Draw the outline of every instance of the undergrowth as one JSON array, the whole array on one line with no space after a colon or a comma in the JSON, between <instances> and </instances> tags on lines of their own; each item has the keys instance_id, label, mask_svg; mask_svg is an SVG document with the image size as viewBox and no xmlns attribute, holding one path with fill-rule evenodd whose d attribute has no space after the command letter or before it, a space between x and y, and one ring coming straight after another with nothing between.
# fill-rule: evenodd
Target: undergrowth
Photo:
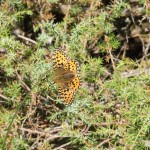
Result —
<instances>
[{"instance_id":1,"label":"undergrowth","mask_svg":"<svg viewBox=\"0 0 150 150\"><path fill-rule=\"evenodd\" d=\"M0 132L0 149L22 150L35 149L43 150L52 149L56 150L61 148L68 149L140 149L138 150L149 148L150 132L150 82L149 73L145 72L138 74L143 67L138 60L132 60L128 58L118 57L117 52L120 49L122 42L117 39L114 24L115 20L121 17L123 11L127 9L130 10L131 5L125 1L120 0L106 5L104 2L96 0L92 1L88 0L84 0L76 2L55 0L39 1L35 2L28 0L7 0L1 1L0 12L0 24L1 28L0 33ZM63 102L59 97L57 86L53 81L52 55L57 48L63 50L70 59L74 59L79 63L80 87L76 92L73 101L71 105L65 106ZM147 53L141 57L149 63ZM131 76L130 71L140 69ZM146 6L145 1L140 1L140 5ZM148 68L148 64L143 66ZM125 75L127 70L128 76ZM145 10L144 14L148 13Z\"/></svg>"}]
</instances>

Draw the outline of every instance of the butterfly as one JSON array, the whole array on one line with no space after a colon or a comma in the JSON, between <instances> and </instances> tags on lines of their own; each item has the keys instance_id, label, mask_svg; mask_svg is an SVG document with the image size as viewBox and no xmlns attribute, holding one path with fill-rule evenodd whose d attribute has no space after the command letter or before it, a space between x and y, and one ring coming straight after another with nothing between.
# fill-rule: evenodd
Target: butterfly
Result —
<instances>
[{"instance_id":1,"label":"butterfly","mask_svg":"<svg viewBox=\"0 0 150 150\"><path fill-rule=\"evenodd\" d=\"M56 50L53 55L52 57L53 63L54 82L57 84L59 92L60 98L63 99L64 103L68 105L69 104L71 103L74 95L75 91L79 88L80 82L78 74L77 65L75 61L71 60L65 56L65 55L62 51L58 50Z\"/></svg>"}]
</instances>

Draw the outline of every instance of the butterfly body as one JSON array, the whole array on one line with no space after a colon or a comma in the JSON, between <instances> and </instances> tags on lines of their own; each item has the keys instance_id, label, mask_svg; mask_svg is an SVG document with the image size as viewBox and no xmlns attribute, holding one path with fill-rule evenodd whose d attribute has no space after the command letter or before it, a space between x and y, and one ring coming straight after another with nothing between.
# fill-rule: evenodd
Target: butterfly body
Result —
<instances>
[{"instance_id":1,"label":"butterfly body","mask_svg":"<svg viewBox=\"0 0 150 150\"><path fill-rule=\"evenodd\" d=\"M70 104L73 98L74 93L78 88L80 84L80 83L77 70L77 66L75 62L67 58L62 52L57 50L54 54L53 57L53 67L54 77L54 81L57 85L59 90L60 99L61 97L65 103L66 104Z\"/></svg>"}]
</instances>

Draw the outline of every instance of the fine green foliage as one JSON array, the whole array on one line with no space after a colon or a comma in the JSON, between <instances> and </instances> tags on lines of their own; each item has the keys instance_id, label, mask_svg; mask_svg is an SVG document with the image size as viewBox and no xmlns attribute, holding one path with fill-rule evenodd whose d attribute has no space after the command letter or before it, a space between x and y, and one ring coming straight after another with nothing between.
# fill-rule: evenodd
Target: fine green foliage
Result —
<instances>
[{"instance_id":1,"label":"fine green foliage","mask_svg":"<svg viewBox=\"0 0 150 150\"><path fill-rule=\"evenodd\" d=\"M122 57L117 57L118 52L122 43L117 39L115 29L115 19L121 18L122 12L126 9L130 9L130 4L123 0L115 1L106 8L102 1L96 0L81 0L73 2L69 1L51 0L34 2L30 0L7 0L1 2L0 11L0 23L1 27L0 34L0 132L0 149L24 150L33 149L45 150L50 149L79 149L83 150L92 149L96 150L103 149L135 149L139 150L149 148L150 144L145 144L150 138L150 81L149 74L143 72L139 74L136 73L130 76L125 76L124 72L132 70L137 70L142 68L138 61ZM65 52L68 57L77 61L79 65L80 87L75 93L73 101L71 105L65 106L63 102L59 97L58 89L53 80L54 76L53 71L52 57L53 53L57 48ZM140 1L143 5L145 1Z\"/></svg>"}]
</instances>

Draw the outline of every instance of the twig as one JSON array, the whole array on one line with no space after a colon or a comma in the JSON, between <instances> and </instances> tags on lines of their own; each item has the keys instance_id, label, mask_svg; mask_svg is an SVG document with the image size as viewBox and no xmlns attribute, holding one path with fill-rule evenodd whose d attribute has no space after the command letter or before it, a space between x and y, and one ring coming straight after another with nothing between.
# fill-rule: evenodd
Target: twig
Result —
<instances>
[{"instance_id":1,"label":"twig","mask_svg":"<svg viewBox=\"0 0 150 150\"><path fill-rule=\"evenodd\" d=\"M20 130L24 131L34 134L36 134L34 133L39 134L45 136L48 134L53 134L62 130L62 127L57 127L50 131L46 132L45 131L41 132L42 131L28 129L21 127Z\"/></svg>"},{"instance_id":2,"label":"twig","mask_svg":"<svg viewBox=\"0 0 150 150\"><path fill-rule=\"evenodd\" d=\"M22 79L22 78L18 73L16 70L16 74L22 86L26 88L28 92L29 91L31 90L25 83Z\"/></svg>"},{"instance_id":3,"label":"twig","mask_svg":"<svg viewBox=\"0 0 150 150\"><path fill-rule=\"evenodd\" d=\"M37 102L37 93L35 93L31 92L31 100L27 114L30 114L30 116L34 114L36 112L36 108L33 109L33 106L38 105L36 104ZM29 117L29 119L30 119L30 118Z\"/></svg>"},{"instance_id":4,"label":"twig","mask_svg":"<svg viewBox=\"0 0 150 150\"><path fill-rule=\"evenodd\" d=\"M36 139L32 145L30 146L29 150L31 150L36 149L34 148L38 145L41 138L41 136L37 136L39 137L36 137Z\"/></svg>"},{"instance_id":5,"label":"twig","mask_svg":"<svg viewBox=\"0 0 150 150\"><path fill-rule=\"evenodd\" d=\"M107 143L112 139L109 138L103 141L98 145L97 144L97 148L98 148L105 144L106 143Z\"/></svg>"},{"instance_id":6,"label":"twig","mask_svg":"<svg viewBox=\"0 0 150 150\"><path fill-rule=\"evenodd\" d=\"M149 0L145 0L146 13L147 17L148 16L149 4Z\"/></svg>"},{"instance_id":7,"label":"twig","mask_svg":"<svg viewBox=\"0 0 150 150\"><path fill-rule=\"evenodd\" d=\"M62 137L60 135L56 134L52 134L52 132L44 132L43 130L43 132L35 130L28 129L24 128L20 128L21 131L23 131L33 134L38 134L42 136L48 137L49 140L54 140L56 138Z\"/></svg>"},{"instance_id":8,"label":"twig","mask_svg":"<svg viewBox=\"0 0 150 150\"><path fill-rule=\"evenodd\" d=\"M101 123L97 123L94 125L100 126L104 126L117 125L126 125L128 123L124 121L119 121L121 122L115 122L109 123L105 122Z\"/></svg>"},{"instance_id":9,"label":"twig","mask_svg":"<svg viewBox=\"0 0 150 150\"><path fill-rule=\"evenodd\" d=\"M105 37L105 42L107 43L107 47L110 57L112 64L113 69L114 71L116 67L115 66L114 59L113 61L114 58L111 52L112 49L109 44L109 39L106 35Z\"/></svg>"},{"instance_id":10,"label":"twig","mask_svg":"<svg viewBox=\"0 0 150 150\"><path fill-rule=\"evenodd\" d=\"M85 126L82 130L82 131L80 132L85 133L89 130L90 126L88 126L88 128L86 124Z\"/></svg>"},{"instance_id":11,"label":"twig","mask_svg":"<svg viewBox=\"0 0 150 150\"><path fill-rule=\"evenodd\" d=\"M125 72L121 73L121 78L126 78L134 76L137 76L143 73L150 75L150 69L138 69L134 70L130 70L127 72Z\"/></svg>"},{"instance_id":12,"label":"twig","mask_svg":"<svg viewBox=\"0 0 150 150\"><path fill-rule=\"evenodd\" d=\"M6 100L10 100L15 102L19 102L17 100L10 98L7 97L1 94L0 93L0 97Z\"/></svg>"},{"instance_id":13,"label":"twig","mask_svg":"<svg viewBox=\"0 0 150 150\"><path fill-rule=\"evenodd\" d=\"M67 142L69 143L66 143L58 147L53 149L54 150L59 150L64 147L71 144L71 142Z\"/></svg>"},{"instance_id":14,"label":"twig","mask_svg":"<svg viewBox=\"0 0 150 150\"><path fill-rule=\"evenodd\" d=\"M150 53L144 56L138 60L137 59L137 63L142 62L143 61L143 57L149 57L150 55Z\"/></svg>"},{"instance_id":15,"label":"twig","mask_svg":"<svg viewBox=\"0 0 150 150\"><path fill-rule=\"evenodd\" d=\"M1 94L0 93L0 97L6 100L8 100L10 99L5 96Z\"/></svg>"},{"instance_id":16,"label":"twig","mask_svg":"<svg viewBox=\"0 0 150 150\"><path fill-rule=\"evenodd\" d=\"M108 50L112 64L113 68L114 71L116 67L115 68L115 64L113 60L113 56L111 52L110 47Z\"/></svg>"},{"instance_id":17,"label":"twig","mask_svg":"<svg viewBox=\"0 0 150 150\"><path fill-rule=\"evenodd\" d=\"M25 40L30 42L34 44L35 44L37 43L33 40L28 38L21 35L17 35L17 37L18 37Z\"/></svg>"}]
</instances>

